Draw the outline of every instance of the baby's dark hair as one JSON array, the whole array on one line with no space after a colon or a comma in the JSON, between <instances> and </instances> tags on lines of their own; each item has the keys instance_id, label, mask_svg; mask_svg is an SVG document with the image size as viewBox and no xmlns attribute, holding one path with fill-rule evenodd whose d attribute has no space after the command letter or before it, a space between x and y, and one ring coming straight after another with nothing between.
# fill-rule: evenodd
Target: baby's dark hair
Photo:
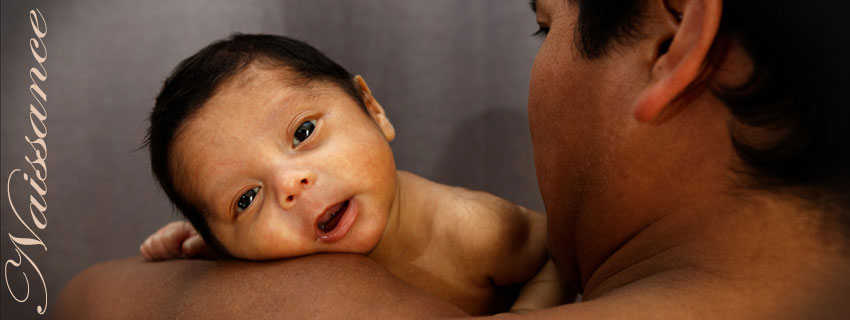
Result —
<instances>
[{"instance_id":1,"label":"baby's dark hair","mask_svg":"<svg viewBox=\"0 0 850 320\"><path fill-rule=\"evenodd\" d=\"M220 84L243 71L253 63L261 63L276 67L288 68L294 75L294 79L305 83L313 81L323 81L337 86L359 103L361 107L366 110L359 90L355 87L352 75L344 68L304 42L281 36L257 34L235 34L225 39L214 42L181 62L164 82L150 116L150 124L144 144L149 147L152 172L168 197L197 230L209 246L223 257L232 257L229 253L211 232L203 211L194 203L178 192L174 181L175 173L169 163L172 152L171 147L178 129L199 110L202 105L213 96Z\"/></svg>"}]
</instances>

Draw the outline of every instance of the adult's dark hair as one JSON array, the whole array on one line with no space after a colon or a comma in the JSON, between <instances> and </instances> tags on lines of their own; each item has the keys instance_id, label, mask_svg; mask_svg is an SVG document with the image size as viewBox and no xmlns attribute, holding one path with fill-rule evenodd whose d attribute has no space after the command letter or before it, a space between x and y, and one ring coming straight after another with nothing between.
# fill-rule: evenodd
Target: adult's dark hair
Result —
<instances>
[{"instance_id":1,"label":"adult's dark hair","mask_svg":"<svg viewBox=\"0 0 850 320\"><path fill-rule=\"evenodd\" d=\"M165 81L149 118L150 123L144 144L149 147L152 172L168 197L197 230L206 242L210 246L223 257L230 257L229 253L212 234L206 219L206 214L176 188L174 179L178 172L173 172L169 162L172 151L171 147L178 129L213 95L220 84L255 62L274 67L286 68L293 72L295 80L304 82L323 81L336 85L360 104L366 110L358 91L354 85L352 75L345 69L308 44L286 37L271 35L235 34L226 39L214 42L180 63Z\"/></svg>"},{"instance_id":2,"label":"adult's dark hair","mask_svg":"<svg viewBox=\"0 0 850 320\"><path fill-rule=\"evenodd\" d=\"M730 125L735 150L744 165L740 170L748 180L748 186L758 189L783 192L838 210L846 230L850 230L850 111L850 52L847 39L850 34L850 21L845 16L849 11L847 2L823 1L805 2L786 0L749 0L745 1L724 1L720 29L709 55L709 62L720 62L730 41L737 41L747 50L755 65L753 77L742 87L711 87L714 94L724 101L739 124L770 132L771 141L755 141L746 138L735 124ZM579 10L576 40L580 52L586 59L595 59L606 55L613 48L641 36L640 24L647 0L570 0Z\"/></svg>"}]
</instances>

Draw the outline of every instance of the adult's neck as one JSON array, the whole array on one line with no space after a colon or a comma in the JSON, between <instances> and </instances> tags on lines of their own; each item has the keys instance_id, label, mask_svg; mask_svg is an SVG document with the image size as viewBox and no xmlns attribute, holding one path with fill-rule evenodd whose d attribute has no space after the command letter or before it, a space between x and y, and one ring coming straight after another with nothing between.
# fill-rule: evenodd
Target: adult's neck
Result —
<instances>
[{"instance_id":1,"label":"adult's neck","mask_svg":"<svg viewBox=\"0 0 850 320\"><path fill-rule=\"evenodd\" d=\"M742 310L782 310L792 312L826 311L850 307L838 297L850 297L850 241L837 220L830 220L840 214L778 191L762 191L743 187L744 178L730 169L737 158L729 142L728 130L721 120L686 134L675 127L660 135L669 143L659 143L659 149L648 152L662 157L630 158L646 175L634 177L617 173L623 179L633 179L619 185L604 185L607 194L579 219L576 247L576 261L585 300L592 300L627 292L638 292L643 297L651 296L650 291L675 299L690 300L682 305L721 303L732 311L738 303ZM694 118L704 123L714 115L694 113ZM696 141L673 148L665 147L682 141ZM695 127L696 121L681 126Z\"/></svg>"},{"instance_id":2,"label":"adult's neck","mask_svg":"<svg viewBox=\"0 0 850 320\"><path fill-rule=\"evenodd\" d=\"M633 292L648 296L659 294L690 308L710 312L712 307L723 306L732 314L736 309L751 315L754 310L768 312L759 316L771 318L781 315L770 312L780 311L791 317L830 318L835 315L850 314L846 300L850 293L850 254L847 238L837 226L824 219L824 211L808 207L798 200L777 198L773 196L756 195L746 198L726 201L727 209L697 210L668 215L649 224L610 255L592 274L585 287L585 300L592 300L624 292Z\"/></svg>"}]
</instances>

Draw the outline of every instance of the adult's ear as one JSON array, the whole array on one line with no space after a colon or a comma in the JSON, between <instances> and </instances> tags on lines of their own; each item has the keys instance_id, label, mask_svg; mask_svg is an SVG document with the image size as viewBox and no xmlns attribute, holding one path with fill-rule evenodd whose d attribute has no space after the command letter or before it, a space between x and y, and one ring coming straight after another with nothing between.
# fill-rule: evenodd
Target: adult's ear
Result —
<instances>
[{"instance_id":1,"label":"adult's ear","mask_svg":"<svg viewBox=\"0 0 850 320\"><path fill-rule=\"evenodd\" d=\"M388 141L392 141L395 137L395 132L394 128L387 117L385 111L373 96L372 97L371 91L365 81L359 74L354 77L355 84L359 87L363 101L369 114L381 130Z\"/></svg>"},{"instance_id":2,"label":"adult's ear","mask_svg":"<svg viewBox=\"0 0 850 320\"><path fill-rule=\"evenodd\" d=\"M644 123L657 123L665 112L672 112L671 104L694 83L703 71L709 51L718 31L721 18L722 0L653 0L648 2L650 14L660 15L662 19L650 19L661 25L652 36L655 40L654 53L649 56L654 57L650 74L650 81L634 101L633 110L635 119Z\"/></svg>"}]
</instances>

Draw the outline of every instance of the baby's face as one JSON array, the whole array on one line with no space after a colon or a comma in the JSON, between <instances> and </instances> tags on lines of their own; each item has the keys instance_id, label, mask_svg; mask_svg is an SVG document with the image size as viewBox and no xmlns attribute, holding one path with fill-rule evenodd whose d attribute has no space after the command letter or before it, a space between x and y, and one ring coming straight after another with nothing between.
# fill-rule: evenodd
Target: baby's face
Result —
<instances>
[{"instance_id":1,"label":"baby's face","mask_svg":"<svg viewBox=\"0 0 850 320\"><path fill-rule=\"evenodd\" d=\"M367 98L370 113L364 112L358 103L341 89L331 84L315 81L307 85L295 85L287 79L291 71L279 68L252 66L221 85L216 92L178 132L173 146L172 167L177 173L175 180L178 189L205 212L211 231L234 257L259 260L290 257L320 252L345 252L366 253L375 247L382 235L396 199L397 174L389 142L395 133L376 101Z\"/></svg>"}]
</instances>

